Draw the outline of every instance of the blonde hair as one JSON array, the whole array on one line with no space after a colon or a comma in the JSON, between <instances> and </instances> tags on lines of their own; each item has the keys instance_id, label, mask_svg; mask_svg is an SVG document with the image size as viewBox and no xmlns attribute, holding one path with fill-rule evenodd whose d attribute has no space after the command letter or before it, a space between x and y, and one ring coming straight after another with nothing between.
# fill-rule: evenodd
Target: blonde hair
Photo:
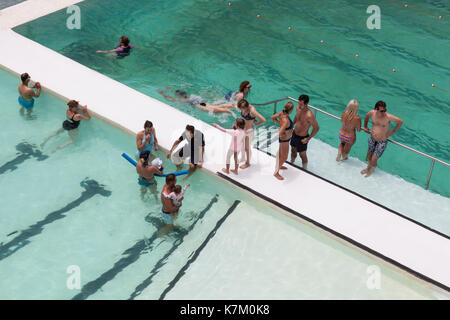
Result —
<instances>
[{"instance_id":1,"label":"blonde hair","mask_svg":"<svg viewBox=\"0 0 450 320\"><path fill-rule=\"evenodd\" d=\"M353 100L350 100L345 110L342 115L342 121L344 122L353 120L358 114L358 103L356 100L352 99Z\"/></svg>"},{"instance_id":2,"label":"blonde hair","mask_svg":"<svg viewBox=\"0 0 450 320\"><path fill-rule=\"evenodd\" d=\"M288 113L294 108L294 104L290 101L286 103L284 107L283 112Z\"/></svg>"}]
</instances>

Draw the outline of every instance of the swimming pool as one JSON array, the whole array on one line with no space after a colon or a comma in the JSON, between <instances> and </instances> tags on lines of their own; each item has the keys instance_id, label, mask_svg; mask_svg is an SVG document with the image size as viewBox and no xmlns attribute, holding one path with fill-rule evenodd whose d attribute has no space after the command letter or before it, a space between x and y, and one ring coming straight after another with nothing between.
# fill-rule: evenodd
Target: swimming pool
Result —
<instances>
[{"instance_id":1,"label":"swimming pool","mask_svg":"<svg viewBox=\"0 0 450 320\"><path fill-rule=\"evenodd\" d=\"M198 58L194 53L196 42L190 47L187 42L196 34L204 32L186 12L196 13L199 8L177 2L163 10L153 7L154 4L145 4L133 13L134 25L120 18L123 12L119 13L123 5L112 1L108 7L97 1L82 2L82 10L85 23L80 30L66 30L64 25L67 15L61 11L14 29L74 59L152 96L159 95L155 92L164 82L176 87L175 78L168 80L170 73L165 68L173 69L184 89L195 90L194 84L201 84L203 78L195 80L196 74L190 69L197 67L209 59L219 59L217 53L213 51L212 57ZM403 179L380 170L369 179L362 178L358 172L365 166L363 162L355 158L345 163L335 163L335 145L331 146L318 139L313 139L310 144L308 155L310 159L309 169L313 172L407 216L445 234L450 234L450 198L425 191L421 187L404 181L409 179L405 174L403 166L423 164L422 169L425 178L428 168L428 160L393 145L389 146L389 150L395 150L391 159L403 169L398 169ZM145 24L149 29L157 19L160 33L152 34L156 48L166 49L169 54L165 56L158 52L153 52L156 62L151 60L146 49L134 52L131 56L121 60L111 59L95 54L92 45L94 37L109 37L113 32L88 21L97 21L99 15L105 19L116 19L124 30L137 33L140 38ZM445 195L449 186L446 179L448 169L436 164L431 185L437 182L440 194ZM185 106L176 106L208 122L218 121L228 125L232 117L223 116L215 117L190 109ZM321 133L333 138L339 127L337 121L320 117ZM361 152L355 151L353 155L360 156L366 152L366 136L359 135L358 139ZM202 86L216 92L226 88L213 87L217 81L211 73L207 84ZM225 57L224 63L229 63L227 70L220 71L220 81L227 80L226 72L242 65L232 66L229 58ZM187 64L189 68L182 61L182 57L178 56L181 49L189 53L188 57L193 60ZM215 9L208 7L202 1L200 8L209 9L218 15L222 13ZM150 47L145 37L138 39L142 47ZM174 41L171 37L176 37L176 42L172 44L178 49L174 53L168 44ZM175 25L170 17L175 15L180 18L180 23ZM59 27L63 34L67 33L63 40L55 31ZM273 61L263 55L263 63L270 65ZM273 143L269 149L274 154L277 146ZM254 33L245 35L254 41ZM163 28L171 29L172 33L164 33ZM285 72L284 68L278 67L270 72L276 70ZM447 122L447 117L438 117L442 121ZM184 27L193 23L196 28ZM205 40L212 41L210 36L204 36ZM263 79L263 73L259 73L258 79ZM36 28L43 31L36 34ZM283 57L278 51L276 57ZM215 61L218 67L223 63ZM263 93L268 95L269 88ZM185 75L190 75L192 79L188 79ZM416 172L417 180L421 176ZM106 32L100 36L99 31ZM202 94L208 96L206 90ZM384 155L382 159L390 159ZM145 74L152 74L150 78ZM440 152L446 148L439 148Z\"/></svg>"},{"instance_id":2,"label":"swimming pool","mask_svg":"<svg viewBox=\"0 0 450 320\"><path fill-rule=\"evenodd\" d=\"M259 103L290 95L295 97L305 92L311 96L311 104L338 116L351 98L359 99L362 117L380 98L387 102L389 112L405 120L403 126L393 139L448 162L450 158L450 136L447 129L450 123L448 112L448 94L428 85L433 82L444 88L450 88L450 69L445 54L450 47L446 39L450 34L448 21L434 19L388 2L381 3L382 15L382 30L369 30L366 26L368 4L342 0L333 2L327 6L306 2L290 1L263 3L256 1L233 1L233 7L228 7L226 1L174 1L164 4L132 0L128 2L88 0L79 4L83 19L81 30L69 30L64 27L67 15L63 10L18 27L15 31L146 94L163 100L156 90L167 85L201 95L212 101L220 101L229 90L235 90L242 79L250 80L253 86L249 101ZM431 161L391 144L378 165L380 169L424 187ZM113 48L121 34L129 35L133 43L145 48L122 60L108 59L94 52L98 49ZM430 186L431 190L448 197L450 193L450 171L442 165L436 164ZM338 145L337 135L339 122L319 115L320 131L317 138L334 147ZM313 41L318 38L328 40L334 45L369 59L380 65L392 65L399 73L388 72L376 65L358 60L337 50L326 48ZM448 6L431 3L413 2L416 8L446 16L450 13ZM361 133L351 154L363 160L367 150L367 135ZM210 123L218 119L189 107L177 105L184 111ZM309 36L302 36L286 29L289 24ZM232 117L220 116L219 121L227 125L231 125ZM259 108L266 118L271 115L272 107ZM259 13L273 24L248 13ZM401 76L400 71L412 76Z\"/></svg>"},{"instance_id":3,"label":"swimming pool","mask_svg":"<svg viewBox=\"0 0 450 320\"><path fill-rule=\"evenodd\" d=\"M186 282L223 267L223 274L203 279L204 288L198 293L211 298L253 296L275 299L283 297L298 298L342 297L377 298L387 297L428 299L440 296L423 283L377 260L326 236L315 229L283 216L276 210L260 203L248 195L202 172L198 172L187 181L193 186L187 193L178 231L161 239L154 236L162 224L158 216L159 202L151 198L145 201L141 200L134 170L120 155L124 151L131 155L134 150L134 138L96 119L81 124L78 143L52 154L48 151L67 138L64 134L52 141L42 151L37 147L48 134L59 127L64 117L65 102L45 93L37 100L34 117L30 118L20 115L16 99L17 77L0 71L0 93L7 102L1 122L3 128L0 137L4 151L0 157L1 169L0 176L2 196L9 201L2 205L2 222L0 226L0 298L6 299L126 299L186 297ZM296 280L272 286L254 284L256 279L244 272L244 260L241 265L232 262L246 255L252 262L251 269L261 269L272 264L273 274L267 273L267 281L278 278L282 270L298 273ZM68 266L79 266L81 273L81 290L71 290L67 288ZM369 289L367 269L376 265L381 269L382 280L380 290ZM321 285L321 289L313 292L298 289L312 271L322 275L312 282ZM291 250L299 240L304 245L291 260ZM218 280L236 292L215 289ZM278 260L268 260L267 255L275 254L285 262L281 266ZM177 275L186 265L188 273L181 278ZM227 272L231 262L237 270ZM198 251L196 262L189 260ZM273 231L268 244L267 232ZM315 254L320 252L324 253L319 259ZM302 259L301 267L296 259ZM173 169L169 163L167 170Z\"/></svg>"},{"instance_id":4,"label":"swimming pool","mask_svg":"<svg viewBox=\"0 0 450 320\"><path fill-rule=\"evenodd\" d=\"M0 3L0 10L17 4L22 2L26 0L2 0Z\"/></svg>"}]
</instances>

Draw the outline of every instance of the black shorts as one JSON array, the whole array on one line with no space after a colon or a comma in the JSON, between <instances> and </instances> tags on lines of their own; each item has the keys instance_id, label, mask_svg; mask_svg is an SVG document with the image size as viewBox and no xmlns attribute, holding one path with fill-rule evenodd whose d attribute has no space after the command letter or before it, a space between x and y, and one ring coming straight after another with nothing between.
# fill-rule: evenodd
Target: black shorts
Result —
<instances>
[{"instance_id":1,"label":"black shorts","mask_svg":"<svg viewBox=\"0 0 450 320\"><path fill-rule=\"evenodd\" d=\"M304 144L300 141L305 138L309 137L309 134L305 136L299 136L294 133L296 132L293 132L292 137L290 141L290 145L293 147L295 147L297 152L303 152L307 150L307 144L308 143Z\"/></svg>"}]
</instances>

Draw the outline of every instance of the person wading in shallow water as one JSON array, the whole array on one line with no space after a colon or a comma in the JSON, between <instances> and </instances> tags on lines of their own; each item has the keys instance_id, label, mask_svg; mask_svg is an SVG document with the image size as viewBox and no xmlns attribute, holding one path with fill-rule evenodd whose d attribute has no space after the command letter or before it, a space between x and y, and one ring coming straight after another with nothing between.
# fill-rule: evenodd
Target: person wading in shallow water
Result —
<instances>
[{"instance_id":1,"label":"person wading in shallow water","mask_svg":"<svg viewBox=\"0 0 450 320\"><path fill-rule=\"evenodd\" d=\"M67 131L70 138L70 140L65 143L60 145L53 150L54 153L56 150L64 148L69 145L75 142L77 138L78 134L78 127L82 119L83 120L90 120L91 118L86 106L81 106L78 101L72 100L67 103L68 107L66 114L67 119L63 122L62 127L47 137L41 145L40 145L42 149L49 139L63 132L63 131ZM79 113L81 110L84 114Z\"/></svg>"},{"instance_id":2,"label":"person wading in shallow water","mask_svg":"<svg viewBox=\"0 0 450 320\"><path fill-rule=\"evenodd\" d=\"M21 106L20 111L22 115L26 109L28 116L33 111L34 103L35 102L34 97L39 98L41 90L41 85L37 81L33 87L29 87L28 85L31 79L28 73L21 74L21 79L22 83L18 87L19 94L18 101ZM36 89L36 92L33 90Z\"/></svg>"},{"instance_id":3,"label":"person wading in shallow water","mask_svg":"<svg viewBox=\"0 0 450 320\"><path fill-rule=\"evenodd\" d=\"M162 207L160 211L160 215L166 225L158 231L158 235L164 235L169 231L174 229L173 221L175 218L175 214L179 209L179 207L175 206L172 199L171 200L170 194L174 191L176 184L177 180L175 174L169 174L166 178L166 183L163 188L161 192L161 199ZM179 201L183 201L182 197Z\"/></svg>"}]
</instances>

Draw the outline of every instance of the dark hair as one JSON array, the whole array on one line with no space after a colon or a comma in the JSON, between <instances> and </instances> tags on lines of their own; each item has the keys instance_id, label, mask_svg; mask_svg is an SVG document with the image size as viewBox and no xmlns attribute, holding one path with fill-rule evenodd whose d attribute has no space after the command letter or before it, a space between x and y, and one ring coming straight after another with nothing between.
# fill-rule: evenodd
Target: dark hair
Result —
<instances>
[{"instance_id":1,"label":"dark hair","mask_svg":"<svg viewBox=\"0 0 450 320\"><path fill-rule=\"evenodd\" d=\"M195 130L194 126L190 125L187 125L186 128L186 130L190 131L193 135Z\"/></svg>"},{"instance_id":2,"label":"dark hair","mask_svg":"<svg viewBox=\"0 0 450 320\"><path fill-rule=\"evenodd\" d=\"M79 103L78 101L74 100L70 100L67 104L69 108L73 108L78 107Z\"/></svg>"},{"instance_id":3,"label":"dark hair","mask_svg":"<svg viewBox=\"0 0 450 320\"><path fill-rule=\"evenodd\" d=\"M249 106L249 104L247 100L243 99L241 99L238 103L237 105L239 109L244 108L248 108Z\"/></svg>"},{"instance_id":4,"label":"dark hair","mask_svg":"<svg viewBox=\"0 0 450 320\"><path fill-rule=\"evenodd\" d=\"M22 83L24 84L26 80L30 78L29 74L27 73L23 73L22 75L21 73L21 77L20 75Z\"/></svg>"},{"instance_id":5,"label":"dark hair","mask_svg":"<svg viewBox=\"0 0 450 320\"><path fill-rule=\"evenodd\" d=\"M243 129L245 128L245 120L241 118L237 118L239 119L236 119L236 123L238 128Z\"/></svg>"},{"instance_id":6,"label":"dark hair","mask_svg":"<svg viewBox=\"0 0 450 320\"><path fill-rule=\"evenodd\" d=\"M307 105L309 102L309 96L304 94L303 94L301 95L300 95L298 100L301 101L302 101Z\"/></svg>"},{"instance_id":7,"label":"dark hair","mask_svg":"<svg viewBox=\"0 0 450 320\"><path fill-rule=\"evenodd\" d=\"M241 82L241 83L239 87L239 92L243 92L244 90L250 83L249 81L245 81Z\"/></svg>"},{"instance_id":8,"label":"dark hair","mask_svg":"<svg viewBox=\"0 0 450 320\"><path fill-rule=\"evenodd\" d=\"M185 91L177 90L176 89L175 94L182 97L187 97L187 93Z\"/></svg>"},{"instance_id":9,"label":"dark hair","mask_svg":"<svg viewBox=\"0 0 450 320\"><path fill-rule=\"evenodd\" d=\"M148 160L150 153L151 152L147 150L143 150L145 151L140 152L140 156L139 157L140 159L144 159L146 161Z\"/></svg>"},{"instance_id":10,"label":"dark hair","mask_svg":"<svg viewBox=\"0 0 450 320\"><path fill-rule=\"evenodd\" d=\"M176 185L173 190L176 194L179 194L180 193L182 189L181 185Z\"/></svg>"},{"instance_id":11,"label":"dark hair","mask_svg":"<svg viewBox=\"0 0 450 320\"><path fill-rule=\"evenodd\" d=\"M147 119L144 125L144 129L147 128L152 128L153 126L152 122L148 120Z\"/></svg>"},{"instance_id":12,"label":"dark hair","mask_svg":"<svg viewBox=\"0 0 450 320\"><path fill-rule=\"evenodd\" d=\"M383 101L380 100L376 102L374 109L377 110L381 107L387 108L386 107L386 103Z\"/></svg>"},{"instance_id":13,"label":"dark hair","mask_svg":"<svg viewBox=\"0 0 450 320\"><path fill-rule=\"evenodd\" d=\"M126 46L128 46L130 42L129 38L125 36L123 36L120 38L120 42Z\"/></svg>"},{"instance_id":14,"label":"dark hair","mask_svg":"<svg viewBox=\"0 0 450 320\"><path fill-rule=\"evenodd\" d=\"M166 184L170 184L168 183L173 182L176 180L176 176L173 174L168 174L166 177Z\"/></svg>"}]
</instances>

